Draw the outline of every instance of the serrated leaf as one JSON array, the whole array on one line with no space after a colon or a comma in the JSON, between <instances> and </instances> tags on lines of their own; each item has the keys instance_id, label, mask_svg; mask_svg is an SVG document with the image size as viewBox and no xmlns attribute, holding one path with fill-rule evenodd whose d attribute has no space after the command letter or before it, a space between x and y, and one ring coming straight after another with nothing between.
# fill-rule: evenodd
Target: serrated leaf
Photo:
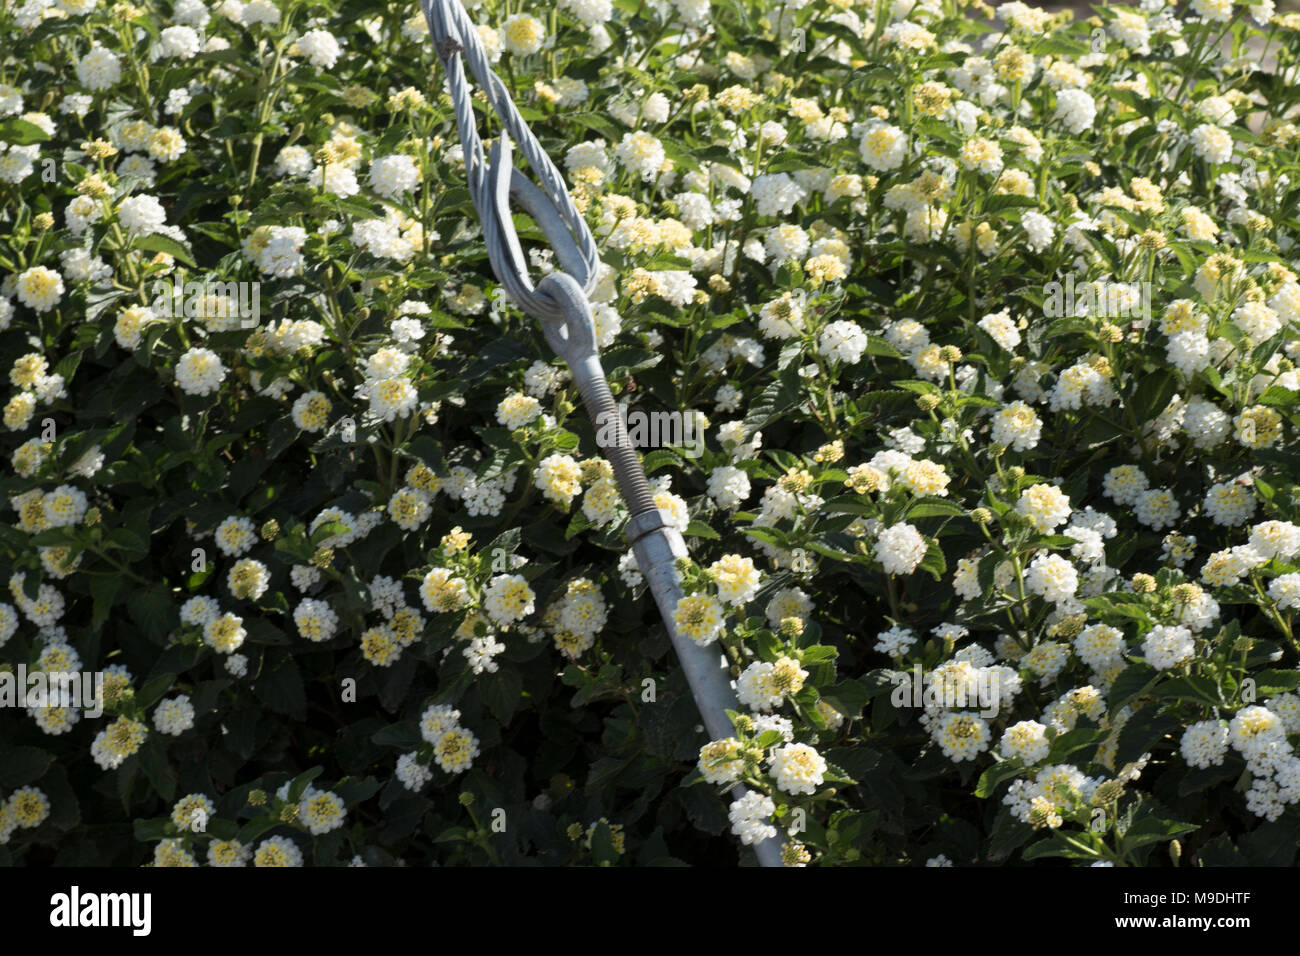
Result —
<instances>
[{"instance_id":1,"label":"serrated leaf","mask_svg":"<svg viewBox=\"0 0 1300 956\"><path fill-rule=\"evenodd\" d=\"M1138 759L1144 754L1149 752L1168 736L1182 729L1182 721L1174 714L1163 712L1156 706L1149 706L1141 709L1133 715L1120 731L1114 763L1118 767Z\"/></svg>"},{"instance_id":2,"label":"serrated leaf","mask_svg":"<svg viewBox=\"0 0 1300 956\"><path fill-rule=\"evenodd\" d=\"M1096 840L1090 832L1071 832L1068 840L1066 835L1058 831L1046 839L1041 840L1027 848L1022 855L1022 859L1027 862L1036 859L1057 857L1070 859L1093 860L1100 859L1100 853L1083 849L1071 840L1080 841L1085 845Z\"/></svg>"},{"instance_id":3,"label":"serrated leaf","mask_svg":"<svg viewBox=\"0 0 1300 956\"><path fill-rule=\"evenodd\" d=\"M132 242L133 247L140 250L163 253L191 267L197 267L192 254L186 246L169 236L159 233L153 233L148 235L136 237Z\"/></svg>"},{"instance_id":4,"label":"serrated leaf","mask_svg":"<svg viewBox=\"0 0 1300 956\"><path fill-rule=\"evenodd\" d=\"M927 497L915 500L907 509L906 518L911 519L930 517L965 517L965 511L954 502L941 498Z\"/></svg>"},{"instance_id":5,"label":"serrated leaf","mask_svg":"<svg viewBox=\"0 0 1300 956\"><path fill-rule=\"evenodd\" d=\"M697 520L691 520L684 533L684 537L698 537L713 540L721 540L721 535L704 522Z\"/></svg>"},{"instance_id":6,"label":"serrated leaf","mask_svg":"<svg viewBox=\"0 0 1300 956\"><path fill-rule=\"evenodd\" d=\"M1197 675L1189 675L1160 683L1154 688L1158 697L1184 700L1209 706L1223 706L1223 702L1216 683L1210 678Z\"/></svg>"},{"instance_id":7,"label":"serrated leaf","mask_svg":"<svg viewBox=\"0 0 1300 956\"><path fill-rule=\"evenodd\" d=\"M1112 713L1118 711L1123 705L1146 691L1148 687L1154 683L1158 676L1158 672L1144 661L1131 664L1116 677L1107 698L1107 708Z\"/></svg>"},{"instance_id":8,"label":"serrated leaf","mask_svg":"<svg viewBox=\"0 0 1300 956\"><path fill-rule=\"evenodd\" d=\"M1272 696L1296 690L1300 685L1300 671L1294 670L1266 669L1249 675L1255 682L1257 695Z\"/></svg>"}]
</instances>

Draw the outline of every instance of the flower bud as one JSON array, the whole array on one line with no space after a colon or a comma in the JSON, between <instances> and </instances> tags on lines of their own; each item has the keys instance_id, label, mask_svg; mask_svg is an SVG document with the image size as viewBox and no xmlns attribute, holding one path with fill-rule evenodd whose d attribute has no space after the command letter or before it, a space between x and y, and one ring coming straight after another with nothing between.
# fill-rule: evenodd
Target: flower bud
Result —
<instances>
[{"instance_id":1,"label":"flower bud","mask_svg":"<svg viewBox=\"0 0 1300 956\"><path fill-rule=\"evenodd\" d=\"M1123 795L1124 785L1120 780L1112 779L1104 782L1099 785L1094 793L1093 805L1107 805L1115 802Z\"/></svg>"},{"instance_id":2,"label":"flower bud","mask_svg":"<svg viewBox=\"0 0 1300 956\"><path fill-rule=\"evenodd\" d=\"M791 841L783 844L781 854L783 864L788 867L796 867L804 865L811 861L811 855L803 844Z\"/></svg>"},{"instance_id":3,"label":"flower bud","mask_svg":"<svg viewBox=\"0 0 1300 956\"><path fill-rule=\"evenodd\" d=\"M1147 573L1138 573L1132 576L1131 582L1134 591L1141 594L1145 594L1154 592L1156 588L1156 579Z\"/></svg>"}]
</instances>

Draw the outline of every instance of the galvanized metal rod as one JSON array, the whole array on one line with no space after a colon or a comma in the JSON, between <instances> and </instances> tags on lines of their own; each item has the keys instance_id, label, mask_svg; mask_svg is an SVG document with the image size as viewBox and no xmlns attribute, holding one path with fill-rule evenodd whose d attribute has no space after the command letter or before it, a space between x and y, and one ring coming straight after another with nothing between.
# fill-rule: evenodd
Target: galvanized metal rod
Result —
<instances>
[{"instance_id":1,"label":"galvanized metal rod","mask_svg":"<svg viewBox=\"0 0 1300 956\"><path fill-rule=\"evenodd\" d=\"M716 647L701 646L678 631L673 613L684 595L676 567L677 559L689 556L683 538L654 504L639 457L631 445L600 362L590 304L578 283L565 273L552 273L543 279L541 285L561 305L562 319L540 318L548 343L566 361L593 423L614 427L614 441L603 449L615 472L616 480L631 515L625 532L633 548L640 569L653 596L710 738L719 739L733 735L734 729L725 711L739 709L725 658ZM778 840L768 839L754 845L761 866L783 866ZM741 799L747 792L744 787L733 787L733 799Z\"/></svg>"}]
</instances>

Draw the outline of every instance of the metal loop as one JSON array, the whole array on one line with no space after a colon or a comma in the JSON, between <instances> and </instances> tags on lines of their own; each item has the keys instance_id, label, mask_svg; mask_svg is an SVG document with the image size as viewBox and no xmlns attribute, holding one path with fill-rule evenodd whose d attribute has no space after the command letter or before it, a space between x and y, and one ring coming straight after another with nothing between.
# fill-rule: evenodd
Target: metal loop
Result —
<instances>
[{"instance_id":1,"label":"metal loop","mask_svg":"<svg viewBox=\"0 0 1300 956\"><path fill-rule=\"evenodd\" d=\"M546 299L548 311L554 309L550 315L538 316L545 338L553 350L572 367L598 359L597 335L590 304L579 283L567 273L557 272L543 277L536 291Z\"/></svg>"},{"instance_id":2,"label":"metal loop","mask_svg":"<svg viewBox=\"0 0 1300 956\"><path fill-rule=\"evenodd\" d=\"M504 132L493 148L485 187L492 226L484 230L490 259L494 270L511 296L525 312L538 319L559 314L560 304L542 288L533 284L511 213L512 199L535 220L554 251L559 269L571 277L584 292L591 288L594 271L584 257L557 208L548 196L524 176L511 162L511 141Z\"/></svg>"},{"instance_id":3,"label":"metal loop","mask_svg":"<svg viewBox=\"0 0 1300 956\"><path fill-rule=\"evenodd\" d=\"M501 283L524 311L536 318L557 316L559 305L552 296L533 287L510 211L511 198L533 216L554 250L560 268L572 276L587 294L594 289L600 263L599 253L585 218L579 213L557 168L519 113L500 78L492 70L474 24L458 0L421 0L438 56L443 65L461 139L471 197L482 222L491 265ZM502 123L502 132L489 164L485 157L465 73L466 64ZM516 142L541 186L535 185L512 164L512 140Z\"/></svg>"}]
</instances>

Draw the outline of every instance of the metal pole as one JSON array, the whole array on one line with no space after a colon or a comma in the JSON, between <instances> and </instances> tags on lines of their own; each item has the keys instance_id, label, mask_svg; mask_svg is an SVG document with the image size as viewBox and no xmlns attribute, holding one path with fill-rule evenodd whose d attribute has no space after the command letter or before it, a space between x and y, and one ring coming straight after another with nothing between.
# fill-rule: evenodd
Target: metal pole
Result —
<instances>
[{"instance_id":1,"label":"metal pole","mask_svg":"<svg viewBox=\"0 0 1300 956\"><path fill-rule=\"evenodd\" d=\"M739 709L726 662L717 649L701 646L678 632L673 614L683 595L675 561L689 555L683 539L655 505L638 454L630 443L601 364L588 294L595 285L599 256L589 227L572 202L563 179L518 112L499 78L490 68L472 21L458 0L421 0L437 51L446 72L462 143L471 194L483 226L485 242L494 273L522 310L540 322L548 344L566 362L593 423L613 425L614 442L603 449L630 514L625 532L662 618L710 738L730 737L734 731L725 711ZM533 286L509 210L512 198L535 219L555 251L561 270L549 274ZM491 164L486 163L461 60L462 55L505 127L492 151ZM782 867L779 841L769 838L753 845L761 867ZM544 187L539 189L512 165L512 136ZM745 787L730 788L735 800L746 795Z\"/></svg>"}]
</instances>

